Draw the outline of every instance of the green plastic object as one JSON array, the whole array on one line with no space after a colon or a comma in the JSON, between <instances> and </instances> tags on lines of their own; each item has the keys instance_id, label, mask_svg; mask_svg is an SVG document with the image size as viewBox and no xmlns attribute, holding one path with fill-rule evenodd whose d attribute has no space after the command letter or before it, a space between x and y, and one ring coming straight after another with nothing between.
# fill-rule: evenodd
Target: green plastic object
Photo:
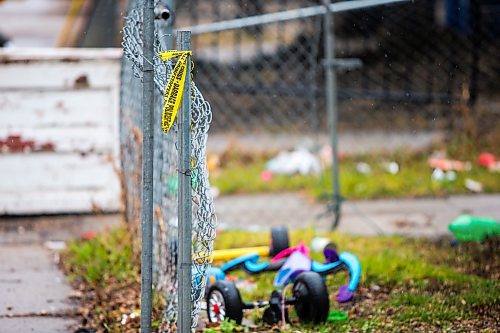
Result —
<instances>
[{"instance_id":1,"label":"green plastic object","mask_svg":"<svg viewBox=\"0 0 500 333\"><path fill-rule=\"evenodd\" d=\"M347 312L339 310L330 310L328 316L327 321L330 322L343 322L347 320L348 319L348 315Z\"/></svg>"},{"instance_id":2,"label":"green plastic object","mask_svg":"<svg viewBox=\"0 0 500 333\"><path fill-rule=\"evenodd\" d=\"M177 193L178 189L178 177L179 176L175 175L167 178L166 183L168 194L173 195ZM196 170L193 170L191 175L192 179L191 184L193 189L196 189L198 185L197 174Z\"/></svg>"},{"instance_id":3,"label":"green plastic object","mask_svg":"<svg viewBox=\"0 0 500 333\"><path fill-rule=\"evenodd\" d=\"M454 220L448 227L450 231L458 241L464 242L471 241L475 241L479 242L489 237L500 236L500 223L494 219L482 217L478 217L469 215L461 215Z\"/></svg>"}]
</instances>

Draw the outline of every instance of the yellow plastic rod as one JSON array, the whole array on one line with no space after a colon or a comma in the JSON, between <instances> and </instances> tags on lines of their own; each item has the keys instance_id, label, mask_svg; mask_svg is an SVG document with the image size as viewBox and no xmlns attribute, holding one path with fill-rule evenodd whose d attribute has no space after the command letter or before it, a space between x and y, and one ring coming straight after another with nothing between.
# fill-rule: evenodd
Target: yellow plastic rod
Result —
<instances>
[{"instance_id":1,"label":"yellow plastic rod","mask_svg":"<svg viewBox=\"0 0 500 333\"><path fill-rule=\"evenodd\" d=\"M224 260L228 260L236 258L240 256L253 253L257 253L261 256L269 256L269 246L262 246L260 247L252 247L232 249L220 250L213 250L213 260L215 261Z\"/></svg>"}]
</instances>

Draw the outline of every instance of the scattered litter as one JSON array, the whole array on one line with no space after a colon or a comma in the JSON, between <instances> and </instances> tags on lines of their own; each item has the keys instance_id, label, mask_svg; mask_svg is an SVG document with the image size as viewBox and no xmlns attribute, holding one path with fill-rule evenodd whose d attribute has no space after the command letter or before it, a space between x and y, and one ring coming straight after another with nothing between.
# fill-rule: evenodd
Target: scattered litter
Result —
<instances>
[{"instance_id":1,"label":"scattered litter","mask_svg":"<svg viewBox=\"0 0 500 333\"><path fill-rule=\"evenodd\" d=\"M347 312L339 310L330 310L328 314L328 316L327 321L330 322L334 323L337 322L343 322L347 320L348 319L348 315Z\"/></svg>"},{"instance_id":2,"label":"scattered litter","mask_svg":"<svg viewBox=\"0 0 500 333\"><path fill-rule=\"evenodd\" d=\"M166 180L166 185L168 193L172 195L177 193L178 189L178 177L176 176L169 176Z\"/></svg>"},{"instance_id":3,"label":"scattered litter","mask_svg":"<svg viewBox=\"0 0 500 333\"><path fill-rule=\"evenodd\" d=\"M482 241L488 237L495 237L500 235L500 223L492 218L480 217L468 215L461 215L454 220L448 227L450 231L458 241L464 242L469 241Z\"/></svg>"},{"instance_id":4,"label":"scattered litter","mask_svg":"<svg viewBox=\"0 0 500 333\"><path fill-rule=\"evenodd\" d=\"M66 247L66 242L62 241L46 241L44 244L44 246L50 250L56 251L60 251L65 249Z\"/></svg>"},{"instance_id":5,"label":"scattered litter","mask_svg":"<svg viewBox=\"0 0 500 333\"><path fill-rule=\"evenodd\" d=\"M493 154L484 152L486 153L480 153L478 160L480 166L487 168L489 168L495 165L496 161L495 157Z\"/></svg>"},{"instance_id":6,"label":"scattered litter","mask_svg":"<svg viewBox=\"0 0 500 333\"><path fill-rule=\"evenodd\" d=\"M498 161L487 169L489 169L489 171L494 172L500 172L500 161Z\"/></svg>"},{"instance_id":7,"label":"scattered litter","mask_svg":"<svg viewBox=\"0 0 500 333\"><path fill-rule=\"evenodd\" d=\"M457 160L453 160L444 158L439 158L431 157L428 161L429 166L435 169L440 169L444 171L466 171L471 169L471 165L470 162L465 162Z\"/></svg>"},{"instance_id":8,"label":"scattered litter","mask_svg":"<svg viewBox=\"0 0 500 333\"><path fill-rule=\"evenodd\" d=\"M89 240L93 239L97 236L95 232L93 232L89 231L91 232L86 232L81 234L80 237L80 239L85 240Z\"/></svg>"},{"instance_id":9,"label":"scattered litter","mask_svg":"<svg viewBox=\"0 0 500 333\"><path fill-rule=\"evenodd\" d=\"M332 163L332 155L333 157L332 151L332 147L329 145L324 145L320 150L318 155L319 155L320 162L321 162L323 166L327 167L331 165Z\"/></svg>"},{"instance_id":10,"label":"scattered litter","mask_svg":"<svg viewBox=\"0 0 500 333\"><path fill-rule=\"evenodd\" d=\"M500 172L500 160L497 160L495 156L493 154L489 153L481 153L478 159L478 161L479 165L488 169L489 171L494 172Z\"/></svg>"},{"instance_id":11,"label":"scattered litter","mask_svg":"<svg viewBox=\"0 0 500 333\"><path fill-rule=\"evenodd\" d=\"M356 169L359 173L364 174L370 174L372 170L371 169L370 165L364 162L360 162L356 164Z\"/></svg>"},{"instance_id":12,"label":"scattered litter","mask_svg":"<svg viewBox=\"0 0 500 333\"><path fill-rule=\"evenodd\" d=\"M432 173L431 178L436 181L440 181L444 180L444 171L442 169L438 168L436 170L435 168L433 172Z\"/></svg>"},{"instance_id":13,"label":"scattered litter","mask_svg":"<svg viewBox=\"0 0 500 333\"><path fill-rule=\"evenodd\" d=\"M399 165L397 162L393 161L391 162L387 162L382 164L383 168L389 173L394 175L398 173L399 173Z\"/></svg>"},{"instance_id":14,"label":"scattered litter","mask_svg":"<svg viewBox=\"0 0 500 333\"><path fill-rule=\"evenodd\" d=\"M79 290L73 290L68 296L68 298L73 299L82 299L83 295L83 292Z\"/></svg>"},{"instance_id":15,"label":"scattered litter","mask_svg":"<svg viewBox=\"0 0 500 333\"><path fill-rule=\"evenodd\" d=\"M449 171L447 171L445 175L446 176L446 180L447 180L451 182L455 181L457 178L457 173L455 171L451 170Z\"/></svg>"},{"instance_id":16,"label":"scattered litter","mask_svg":"<svg viewBox=\"0 0 500 333\"><path fill-rule=\"evenodd\" d=\"M441 182L444 181L452 182L456 180L457 179L457 175L455 171L451 170L446 172L441 169L437 168L439 169L434 169L433 174L432 172L431 178L435 181Z\"/></svg>"},{"instance_id":17,"label":"scattered litter","mask_svg":"<svg viewBox=\"0 0 500 333\"><path fill-rule=\"evenodd\" d=\"M121 321L119 322L123 325L126 325L129 321L133 321L135 319L139 319L140 315L140 310L137 310L133 311L129 314L122 314Z\"/></svg>"},{"instance_id":18,"label":"scattered litter","mask_svg":"<svg viewBox=\"0 0 500 333\"><path fill-rule=\"evenodd\" d=\"M467 178L464 183L465 187L469 190L477 193L482 192L483 188L481 183L477 181Z\"/></svg>"},{"instance_id":19,"label":"scattered litter","mask_svg":"<svg viewBox=\"0 0 500 333\"><path fill-rule=\"evenodd\" d=\"M272 180L273 176L272 172L268 170L263 170L260 175L260 179L265 182L268 182Z\"/></svg>"},{"instance_id":20,"label":"scattered litter","mask_svg":"<svg viewBox=\"0 0 500 333\"><path fill-rule=\"evenodd\" d=\"M319 174L322 170L322 168L318 158L306 150L302 149L298 149L290 152L282 152L266 163L266 169L271 172L277 174L284 174L289 175L297 173L304 175L309 174Z\"/></svg>"}]
</instances>

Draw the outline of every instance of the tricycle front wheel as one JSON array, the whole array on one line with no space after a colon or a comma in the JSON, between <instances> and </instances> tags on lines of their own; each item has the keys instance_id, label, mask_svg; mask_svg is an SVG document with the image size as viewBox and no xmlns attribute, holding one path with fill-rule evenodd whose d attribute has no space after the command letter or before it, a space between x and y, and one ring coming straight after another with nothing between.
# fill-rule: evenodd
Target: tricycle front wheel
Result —
<instances>
[{"instance_id":1,"label":"tricycle front wheel","mask_svg":"<svg viewBox=\"0 0 500 333\"><path fill-rule=\"evenodd\" d=\"M215 323L222 322L227 318L233 320L238 324L241 324L243 316L243 305L240 294L234 283L229 281L220 280L210 287L206 298L207 304L207 312L209 321Z\"/></svg>"}]
</instances>

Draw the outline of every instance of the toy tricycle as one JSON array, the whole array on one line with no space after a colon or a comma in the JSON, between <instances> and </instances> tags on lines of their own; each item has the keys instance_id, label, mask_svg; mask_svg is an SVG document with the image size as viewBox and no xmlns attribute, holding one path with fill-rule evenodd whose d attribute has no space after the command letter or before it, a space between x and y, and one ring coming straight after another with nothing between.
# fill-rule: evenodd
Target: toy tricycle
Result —
<instances>
[{"instance_id":1,"label":"toy tricycle","mask_svg":"<svg viewBox=\"0 0 500 333\"><path fill-rule=\"evenodd\" d=\"M239 324L242 322L243 314L243 310L263 307L267 307L264 313L264 321L269 324L274 324L282 320L289 321L288 316L288 306L293 305L300 320L305 323L320 323L326 321L329 309L329 302L328 291L321 277L317 272L302 272L293 280L292 297L285 297L282 290L274 290L271 294L269 301L243 302L239 292L233 281L220 280L211 286L207 295L207 310L209 321L214 322L221 322L228 318L233 320Z\"/></svg>"},{"instance_id":2,"label":"toy tricycle","mask_svg":"<svg viewBox=\"0 0 500 333\"><path fill-rule=\"evenodd\" d=\"M329 308L328 293L322 276L338 272L343 269L350 272L350 280L348 285L341 287L336 299L340 302L345 302L351 299L359 281L361 270L359 262L355 256L347 252L343 252L337 255L335 246L331 243L324 248L325 263L313 262L309 257L309 249L302 244L296 247L283 250L269 262L259 262L259 255L255 253L243 255L228 262L219 268L212 267L209 272L209 284L207 292L207 309L209 320L213 322L223 321L226 317L240 323L242 319L243 310L260 307L268 307L264 313L264 321L273 324L281 320L288 320L286 306L294 305L300 321L318 323L326 320ZM263 272L278 271L273 284L279 289L273 291L269 301L247 302L242 302L240 295L234 283L226 280L226 274L237 269L242 269L251 274L258 274ZM293 282L292 298L285 298L281 289Z\"/></svg>"}]
</instances>

